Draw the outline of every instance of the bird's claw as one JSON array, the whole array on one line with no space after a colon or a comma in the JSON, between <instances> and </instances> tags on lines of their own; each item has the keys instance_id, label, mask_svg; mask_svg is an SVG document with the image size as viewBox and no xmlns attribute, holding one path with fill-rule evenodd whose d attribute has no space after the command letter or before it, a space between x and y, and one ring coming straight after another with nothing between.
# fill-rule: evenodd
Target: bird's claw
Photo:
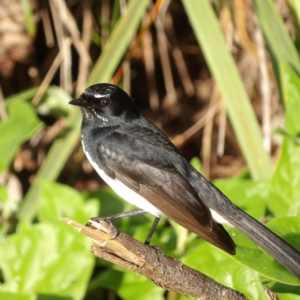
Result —
<instances>
[{"instance_id":1,"label":"bird's claw","mask_svg":"<svg viewBox=\"0 0 300 300\"><path fill-rule=\"evenodd\" d=\"M102 221L103 221L109 224L110 228L113 233L113 236L108 240L112 240L116 238L118 233L118 231L117 227L113 224L112 220L99 217L94 217L90 218L86 225L88 227L90 227L92 225L92 221L99 223L100 226ZM98 229L100 229L99 227Z\"/></svg>"}]
</instances>

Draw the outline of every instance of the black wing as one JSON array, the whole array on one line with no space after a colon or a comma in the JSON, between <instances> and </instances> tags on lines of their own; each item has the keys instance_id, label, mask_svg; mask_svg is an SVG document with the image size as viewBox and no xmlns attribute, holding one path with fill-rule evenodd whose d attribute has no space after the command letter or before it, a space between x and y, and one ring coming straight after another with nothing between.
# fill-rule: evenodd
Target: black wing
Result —
<instances>
[{"instance_id":1,"label":"black wing","mask_svg":"<svg viewBox=\"0 0 300 300\"><path fill-rule=\"evenodd\" d=\"M163 134L154 127L149 127L131 126L128 128L123 128L122 132L115 131L105 136L105 137L98 146L98 154L101 160L106 167L106 171L108 175L119 180L139 194L160 210L165 215L179 224L203 238L214 245L231 254L235 254L235 246L233 241L223 227L212 219L210 211L204 204L197 193L188 182L176 169L176 165L181 165L180 161L184 160L175 147Z\"/></svg>"}]
</instances>

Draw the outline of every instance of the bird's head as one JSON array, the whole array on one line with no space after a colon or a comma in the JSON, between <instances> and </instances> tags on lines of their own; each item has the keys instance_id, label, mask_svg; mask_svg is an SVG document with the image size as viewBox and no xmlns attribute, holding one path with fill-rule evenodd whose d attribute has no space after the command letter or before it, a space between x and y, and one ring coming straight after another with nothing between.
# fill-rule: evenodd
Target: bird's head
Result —
<instances>
[{"instance_id":1,"label":"bird's head","mask_svg":"<svg viewBox=\"0 0 300 300\"><path fill-rule=\"evenodd\" d=\"M118 87L111 84L103 83L101 84L96 84L88 87L80 97L69 102L69 104L80 106L82 108L83 116L84 120L90 119L97 120L102 123L111 123L112 120L123 120L127 121L137 117L140 115L137 109L134 105L131 99L128 94Z\"/></svg>"}]
</instances>

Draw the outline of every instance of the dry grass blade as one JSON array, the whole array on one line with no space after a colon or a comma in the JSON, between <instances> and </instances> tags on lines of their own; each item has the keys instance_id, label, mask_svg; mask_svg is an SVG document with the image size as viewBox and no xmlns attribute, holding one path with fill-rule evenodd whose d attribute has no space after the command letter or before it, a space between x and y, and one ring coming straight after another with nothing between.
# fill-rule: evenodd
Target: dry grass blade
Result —
<instances>
[{"instance_id":1,"label":"dry grass blade","mask_svg":"<svg viewBox=\"0 0 300 300\"><path fill-rule=\"evenodd\" d=\"M258 25L258 21L257 24L255 34L255 39L257 47L258 58L260 74L259 87L260 87L262 102L262 128L264 144L265 149L270 153L271 149L271 89L271 84L268 71L268 64L266 52L262 33Z\"/></svg>"},{"instance_id":2,"label":"dry grass blade","mask_svg":"<svg viewBox=\"0 0 300 300\"><path fill-rule=\"evenodd\" d=\"M191 79L189 75L187 67L181 50L178 44L175 34L173 26L173 22L172 17L170 13L166 13L165 21L166 23L166 28L168 36L172 51L173 58L182 82L185 92L186 96L192 97L195 93L195 89Z\"/></svg>"},{"instance_id":3,"label":"dry grass blade","mask_svg":"<svg viewBox=\"0 0 300 300\"><path fill-rule=\"evenodd\" d=\"M61 21L68 30L72 39L74 46L78 52L79 55L84 62L84 63L88 65L91 64L91 59L87 50L80 38L80 33L76 24L76 22L73 17L64 1L55 0L54 2L57 8L57 13L59 13Z\"/></svg>"},{"instance_id":4,"label":"dry grass blade","mask_svg":"<svg viewBox=\"0 0 300 300\"><path fill-rule=\"evenodd\" d=\"M217 103L220 96L219 97L219 92L216 86L214 86L209 104L208 111L211 111L213 108L214 114L211 118L207 119L207 122L205 123L202 141L203 142L202 155L202 161L203 172L206 178L210 179L210 167L212 151L211 150L212 144L212 140L213 124L214 118L217 113L218 112L214 109L214 107Z\"/></svg>"},{"instance_id":5,"label":"dry grass blade","mask_svg":"<svg viewBox=\"0 0 300 300\"><path fill-rule=\"evenodd\" d=\"M82 43L87 52L88 51L91 41L92 27L91 8L89 4L89 2L85 1L82 2L83 10L83 15L82 36ZM78 75L76 89L75 96L77 97L81 94L85 87L87 78L89 74L90 64L86 64L85 60L80 56Z\"/></svg>"},{"instance_id":6,"label":"dry grass blade","mask_svg":"<svg viewBox=\"0 0 300 300\"><path fill-rule=\"evenodd\" d=\"M159 107L159 100L156 82L155 77L155 65L154 58L153 45L153 41L151 33L148 29L147 31L144 32L143 37L143 44L142 42L144 59L146 74L147 81L149 88L149 96L150 108L153 110L157 110ZM145 17L143 22L146 22L147 17Z\"/></svg>"},{"instance_id":7,"label":"dry grass blade","mask_svg":"<svg viewBox=\"0 0 300 300\"><path fill-rule=\"evenodd\" d=\"M37 92L32 100L32 104L34 105L38 105L38 104L41 99L41 98L47 89L57 70L61 64L61 63L63 59L64 48L66 48L70 47L71 43L70 39L68 39L64 44L63 48L59 51L52 64L42 82Z\"/></svg>"},{"instance_id":8,"label":"dry grass blade","mask_svg":"<svg viewBox=\"0 0 300 300\"><path fill-rule=\"evenodd\" d=\"M168 49L168 45L165 31L163 21L165 18L165 11L168 6L170 1L165 1L163 9L160 12L155 21L155 25L157 33L158 42L158 46L164 79L167 95L166 94L167 104L171 105L177 102L177 98L175 88L171 66Z\"/></svg>"},{"instance_id":9,"label":"dry grass blade","mask_svg":"<svg viewBox=\"0 0 300 300\"><path fill-rule=\"evenodd\" d=\"M177 147L181 147L184 143L201 129L208 121L212 119L215 115L221 108L224 104L220 102L219 102L208 110L204 117L200 119L192 126L184 132L182 134L178 135L171 139L172 141L176 146Z\"/></svg>"}]
</instances>

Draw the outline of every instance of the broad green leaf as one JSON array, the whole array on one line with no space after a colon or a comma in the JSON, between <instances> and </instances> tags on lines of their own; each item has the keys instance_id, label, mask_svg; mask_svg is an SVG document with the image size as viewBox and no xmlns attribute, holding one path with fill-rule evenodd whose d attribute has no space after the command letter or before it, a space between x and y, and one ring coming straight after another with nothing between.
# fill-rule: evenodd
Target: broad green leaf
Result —
<instances>
[{"instance_id":1,"label":"broad green leaf","mask_svg":"<svg viewBox=\"0 0 300 300\"><path fill-rule=\"evenodd\" d=\"M1 291L0 289L0 299L7 300L35 300L37 299L36 295L20 293L12 292Z\"/></svg>"},{"instance_id":2,"label":"broad green leaf","mask_svg":"<svg viewBox=\"0 0 300 300\"><path fill-rule=\"evenodd\" d=\"M275 216L300 216L300 175L299 171L300 167L300 150L298 146L289 138L285 138L283 142L281 152L281 156L278 164L271 181L269 195L269 202L268 204L269 208Z\"/></svg>"},{"instance_id":3,"label":"broad green leaf","mask_svg":"<svg viewBox=\"0 0 300 300\"><path fill-rule=\"evenodd\" d=\"M253 217L259 220L265 215L267 199L268 199L268 191L269 183L265 181L255 181L240 179L225 179L221 180L216 180L213 182L232 202L240 208L245 211Z\"/></svg>"},{"instance_id":4,"label":"broad green leaf","mask_svg":"<svg viewBox=\"0 0 300 300\"><path fill-rule=\"evenodd\" d=\"M150 300L154 299L157 300L164 299L163 294L164 296L165 290L157 286L147 278L141 275L135 273L131 271L125 270L121 272L117 270L110 269L101 273L96 279L97 283L96 286L94 280L94 286L106 288L115 291L122 299L127 300Z\"/></svg>"},{"instance_id":5,"label":"broad green leaf","mask_svg":"<svg viewBox=\"0 0 300 300\"><path fill-rule=\"evenodd\" d=\"M196 247L182 259L183 263L191 267L196 269L212 278L218 282L242 293L250 299L259 299L261 300L266 299L263 286L260 281L260 277L258 273L243 265L231 258L229 255L207 243L200 243L198 247Z\"/></svg>"},{"instance_id":6,"label":"broad green leaf","mask_svg":"<svg viewBox=\"0 0 300 300\"><path fill-rule=\"evenodd\" d=\"M227 47L224 37L212 8L209 0L182 0L183 4L199 44L204 55L210 70L219 89L228 110L228 114L240 146L252 176L255 179L270 179L272 172L272 167L270 158L264 149L261 131L258 122L243 84L234 61Z\"/></svg>"},{"instance_id":7,"label":"broad green leaf","mask_svg":"<svg viewBox=\"0 0 300 300\"><path fill-rule=\"evenodd\" d=\"M163 300L164 296L165 290L159 287L145 277L141 275L135 273L131 271L126 270L123 275L122 279L122 283L117 291L118 295L123 299L134 300Z\"/></svg>"},{"instance_id":8,"label":"broad green leaf","mask_svg":"<svg viewBox=\"0 0 300 300\"><path fill-rule=\"evenodd\" d=\"M100 288L105 288L111 290L116 291L118 288L122 283L123 272L121 270L116 270L112 268L108 268L96 276L92 278L89 284L87 292L89 293L93 291L97 290Z\"/></svg>"},{"instance_id":9,"label":"broad green leaf","mask_svg":"<svg viewBox=\"0 0 300 300\"><path fill-rule=\"evenodd\" d=\"M268 285L269 288L278 295L283 294L289 294L300 295L300 286L290 285L285 284L277 282L269 282Z\"/></svg>"},{"instance_id":10,"label":"broad green leaf","mask_svg":"<svg viewBox=\"0 0 300 300\"><path fill-rule=\"evenodd\" d=\"M7 291L22 293L46 294L53 299L57 296L69 297L73 299L82 299L94 266L94 259L88 250L91 241L85 237L78 234L78 232L64 223L57 221L57 224L40 224L14 234L10 236L6 239L5 243L0 246L0 265L4 278L4 283L2 287Z\"/></svg>"},{"instance_id":11,"label":"broad green leaf","mask_svg":"<svg viewBox=\"0 0 300 300\"><path fill-rule=\"evenodd\" d=\"M275 218L270 221L267 223L267 227L273 231L285 240L296 249L300 252L300 238L299 240L300 232L300 218L298 217L278 217L280 218Z\"/></svg>"},{"instance_id":12,"label":"broad green leaf","mask_svg":"<svg viewBox=\"0 0 300 300\"><path fill-rule=\"evenodd\" d=\"M290 294L284 294L276 293L276 294L278 298L278 300L300 300L300 295Z\"/></svg>"},{"instance_id":13,"label":"broad green leaf","mask_svg":"<svg viewBox=\"0 0 300 300\"><path fill-rule=\"evenodd\" d=\"M286 269L278 262L272 257L236 229L232 228L227 229L233 237L235 243L237 247L236 255L231 258L235 259L244 265L256 271L265 277L273 280L287 284L300 285L300 280Z\"/></svg>"},{"instance_id":14,"label":"broad green leaf","mask_svg":"<svg viewBox=\"0 0 300 300\"><path fill-rule=\"evenodd\" d=\"M76 221L84 224L88 221L90 217L97 216L99 209L99 201L95 200L85 202L81 194L72 188L65 185L60 184L48 181L41 181L41 193L40 206L38 212L38 216L40 221L46 222L48 221L53 222L57 222L58 218L66 217Z\"/></svg>"},{"instance_id":15,"label":"broad green leaf","mask_svg":"<svg viewBox=\"0 0 300 300\"><path fill-rule=\"evenodd\" d=\"M35 113L33 109L29 104L23 103L17 103L8 106L8 112L9 116L4 122L0 123L0 134L1 138L0 149L0 173L7 169L15 156L17 151L22 143L30 139L42 126L42 122L37 118Z\"/></svg>"}]
</instances>

